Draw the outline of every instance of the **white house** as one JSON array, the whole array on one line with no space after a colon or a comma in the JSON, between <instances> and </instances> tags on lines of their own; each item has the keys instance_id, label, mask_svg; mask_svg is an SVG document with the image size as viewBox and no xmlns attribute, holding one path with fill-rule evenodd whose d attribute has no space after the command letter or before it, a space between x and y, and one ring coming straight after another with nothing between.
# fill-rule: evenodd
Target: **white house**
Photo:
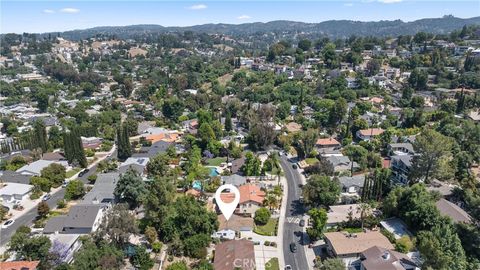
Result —
<instances>
[{"instance_id":1,"label":"white house","mask_svg":"<svg viewBox=\"0 0 480 270\"><path fill-rule=\"evenodd\" d=\"M23 184L17 183L5 183L3 187L0 188L0 198L5 202L13 202L14 200L18 200L20 201L24 199L29 194L33 187L32 185Z\"/></svg>"}]
</instances>

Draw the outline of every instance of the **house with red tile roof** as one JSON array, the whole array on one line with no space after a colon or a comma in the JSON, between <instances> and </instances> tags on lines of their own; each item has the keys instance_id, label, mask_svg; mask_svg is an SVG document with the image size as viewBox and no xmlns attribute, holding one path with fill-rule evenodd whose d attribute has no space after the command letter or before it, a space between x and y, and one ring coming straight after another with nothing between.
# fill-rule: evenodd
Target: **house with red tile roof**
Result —
<instances>
[{"instance_id":1,"label":"house with red tile roof","mask_svg":"<svg viewBox=\"0 0 480 270\"><path fill-rule=\"evenodd\" d=\"M356 134L358 138L362 140L368 141L372 139L377 136L381 135L384 131L383 129L379 128L372 128L368 129L364 129L357 131L358 132Z\"/></svg>"},{"instance_id":2,"label":"house with red tile roof","mask_svg":"<svg viewBox=\"0 0 480 270\"><path fill-rule=\"evenodd\" d=\"M260 187L254 184L245 184L247 185L242 185L238 187L240 192L239 213L254 217L255 211L262 207L265 196L266 195L264 191L260 189Z\"/></svg>"},{"instance_id":3,"label":"house with red tile roof","mask_svg":"<svg viewBox=\"0 0 480 270\"><path fill-rule=\"evenodd\" d=\"M328 148L341 146L341 145L335 138L331 137L329 138L321 138L317 140L315 145L316 147L321 149L324 148Z\"/></svg>"},{"instance_id":4,"label":"house with red tile roof","mask_svg":"<svg viewBox=\"0 0 480 270\"><path fill-rule=\"evenodd\" d=\"M36 270L40 262L41 261L11 261L9 262L0 262L0 269L3 270Z\"/></svg>"}]
</instances>

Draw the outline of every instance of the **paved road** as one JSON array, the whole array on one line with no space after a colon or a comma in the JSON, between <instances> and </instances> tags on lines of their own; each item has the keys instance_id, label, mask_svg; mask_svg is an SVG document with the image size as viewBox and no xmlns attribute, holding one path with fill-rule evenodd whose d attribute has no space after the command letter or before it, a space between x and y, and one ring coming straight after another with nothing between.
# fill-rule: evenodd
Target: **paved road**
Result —
<instances>
[{"instance_id":1,"label":"paved road","mask_svg":"<svg viewBox=\"0 0 480 270\"><path fill-rule=\"evenodd\" d=\"M287 157L281 155L281 164L287 180L288 189L287 206L286 215L283 232L283 249L285 260L285 265L291 265L293 270L308 270L309 268L305 252L303 240L304 238L302 228L297 224L304 213L303 205L299 200L301 193L301 189L299 185L301 181L298 171L292 168L293 163L290 162ZM297 249L297 253L292 253L290 249L290 243L296 243Z\"/></svg>"},{"instance_id":2,"label":"paved road","mask_svg":"<svg viewBox=\"0 0 480 270\"><path fill-rule=\"evenodd\" d=\"M30 210L21 216L16 219L15 220L14 224L5 229L1 228L0 231L0 247L6 245L17 229L22 225L29 226L33 224L37 216L37 208L35 207ZM56 192L51 194L52 196L47 202L50 208L51 209L55 209L58 201L64 198L65 188L62 188ZM95 173L98 165L93 165L89 170L89 172L80 177L76 178L87 184L88 182L88 176ZM117 156L116 149L111 155L111 157L106 157L106 161Z\"/></svg>"}]
</instances>

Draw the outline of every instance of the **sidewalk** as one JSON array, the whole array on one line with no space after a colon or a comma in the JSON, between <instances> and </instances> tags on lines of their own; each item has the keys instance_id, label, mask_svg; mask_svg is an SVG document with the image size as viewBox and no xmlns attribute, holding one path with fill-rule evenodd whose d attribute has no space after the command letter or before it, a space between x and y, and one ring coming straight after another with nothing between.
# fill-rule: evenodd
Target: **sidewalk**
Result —
<instances>
[{"instance_id":1,"label":"sidewalk","mask_svg":"<svg viewBox=\"0 0 480 270\"><path fill-rule=\"evenodd\" d=\"M277 244L279 251L279 265L280 269L284 269L285 265L284 251L283 244L283 227L285 222L287 203L288 190L288 186L286 181L286 177L282 176L280 179L280 182L283 188L283 194L280 212L280 216L278 225L277 240Z\"/></svg>"}]
</instances>

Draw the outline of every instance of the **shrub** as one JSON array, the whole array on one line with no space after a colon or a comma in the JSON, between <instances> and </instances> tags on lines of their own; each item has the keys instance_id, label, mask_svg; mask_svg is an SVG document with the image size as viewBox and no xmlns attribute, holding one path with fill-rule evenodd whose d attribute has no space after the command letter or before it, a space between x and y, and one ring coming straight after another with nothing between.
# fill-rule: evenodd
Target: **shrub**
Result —
<instances>
[{"instance_id":1,"label":"shrub","mask_svg":"<svg viewBox=\"0 0 480 270\"><path fill-rule=\"evenodd\" d=\"M270 241L265 241L264 244L266 246L270 246Z\"/></svg>"},{"instance_id":2,"label":"shrub","mask_svg":"<svg viewBox=\"0 0 480 270\"><path fill-rule=\"evenodd\" d=\"M62 209L66 207L66 203L65 200L61 199L62 200L58 200L57 203L57 207L60 209Z\"/></svg>"},{"instance_id":3,"label":"shrub","mask_svg":"<svg viewBox=\"0 0 480 270\"><path fill-rule=\"evenodd\" d=\"M96 174L92 174L93 175L89 175L87 178L90 184L94 184L95 183L97 179L97 175Z\"/></svg>"},{"instance_id":4,"label":"shrub","mask_svg":"<svg viewBox=\"0 0 480 270\"><path fill-rule=\"evenodd\" d=\"M157 241L152 244L152 248L153 252L158 253L161 251L163 244L159 241Z\"/></svg>"},{"instance_id":5,"label":"shrub","mask_svg":"<svg viewBox=\"0 0 480 270\"><path fill-rule=\"evenodd\" d=\"M407 253L412 250L413 250L414 246L413 242L412 241L409 236L404 236L396 240L395 246L395 250L402 253Z\"/></svg>"},{"instance_id":6,"label":"shrub","mask_svg":"<svg viewBox=\"0 0 480 270\"><path fill-rule=\"evenodd\" d=\"M271 214L269 210L267 208L263 207L261 208L259 208L255 213L255 215L254 220L257 225L263 225L267 224L270 218Z\"/></svg>"}]
</instances>

